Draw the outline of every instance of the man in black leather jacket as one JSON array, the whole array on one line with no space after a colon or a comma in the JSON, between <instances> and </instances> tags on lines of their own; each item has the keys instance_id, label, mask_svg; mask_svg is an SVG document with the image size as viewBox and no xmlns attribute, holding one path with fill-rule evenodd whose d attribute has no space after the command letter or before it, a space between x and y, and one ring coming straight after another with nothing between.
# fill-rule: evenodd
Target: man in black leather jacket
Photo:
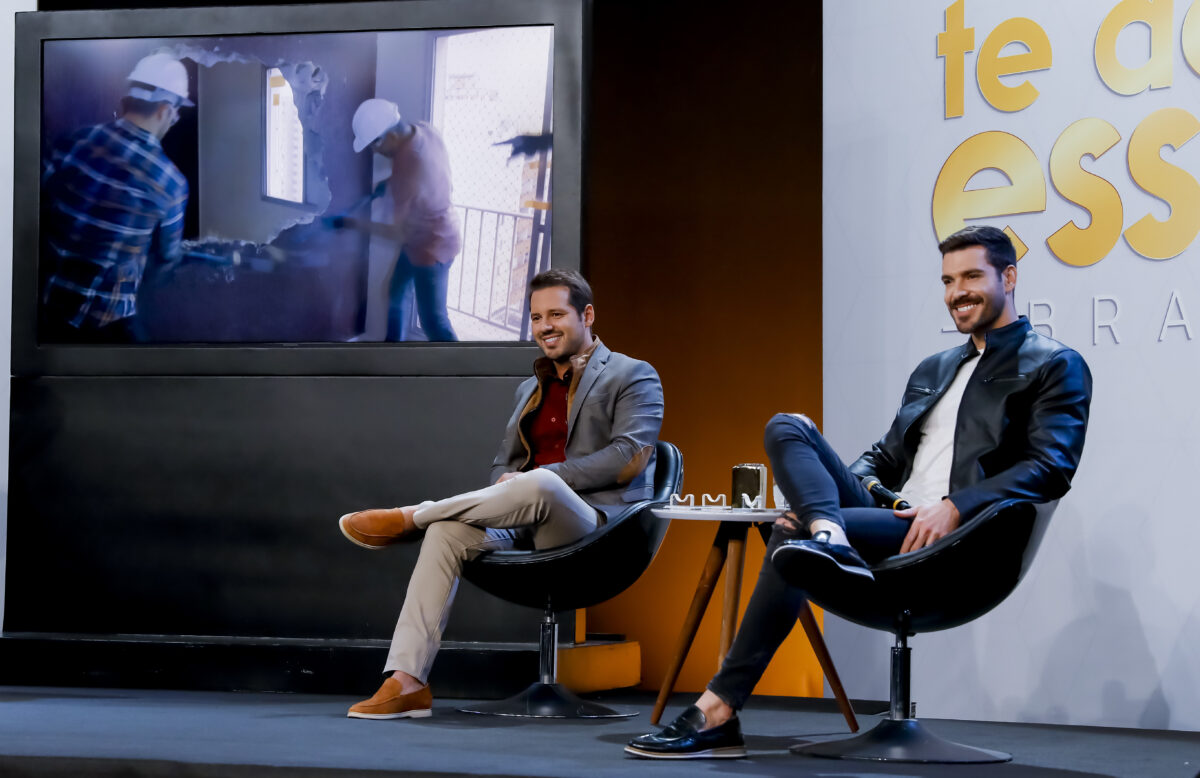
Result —
<instances>
[{"instance_id":1,"label":"man in black leather jacket","mask_svg":"<svg viewBox=\"0 0 1200 778\"><path fill-rule=\"evenodd\" d=\"M1016 315L1014 292L1017 275L1015 252L1009 238L995 227L975 226L957 232L940 244L945 302L959 332L971 335L965 344L925 358L911 374L900 407L887 434L847 468L807 416L779 413L766 426L765 447L790 510L777 520L758 582L729 654L699 700L662 731L633 739L625 752L648 758L712 758L745 756L737 714L794 623L804 599L803 591L784 582L776 567L800 568L812 579L838 577L847 585L872 576L868 564L930 545L1000 499L1047 502L1066 494L1082 453L1091 395L1091 373L1076 351L1033 330L1027 319ZM902 510L884 509L863 484L873 478L913 506Z\"/></svg>"}]
</instances>

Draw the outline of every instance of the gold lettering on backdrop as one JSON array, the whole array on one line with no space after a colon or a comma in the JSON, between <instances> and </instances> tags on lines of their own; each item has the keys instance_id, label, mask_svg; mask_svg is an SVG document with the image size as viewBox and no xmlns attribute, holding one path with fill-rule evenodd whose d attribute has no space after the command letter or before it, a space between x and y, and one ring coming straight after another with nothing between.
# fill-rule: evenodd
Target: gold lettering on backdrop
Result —
<instances>
[{"instance_id":1,"label":"gold lettering on backdrop","mask_svg":"<svg viewBox=\"0 0 1200 778\"><path fill-rule=\"evenodd\" d=\"M1200 11L1196 10L1199 6L1194 4L1187 12L1183 22L1181 34L1181 48L1186 62L1195 74L1200 75Z\"/></svg>"},{"instance_id":2,"label":"gold lettering on backdrop","mask_svg":"<svg viewBox=\"0 0 1200 778\"><path fill-rule=\"evenodd\" d=\"M1119 240L1123 223L1122 201L1115 187L1105 179L1085 170L1080 163L1085 155L1096 160L1118 143L1121 135L1109 122L1097 118L1086 118L1073 123L1060 135L1051 152L1050 159L1051 180L1059 194L1088 212L1091 221L1086 228L1081 228L1072 220L1046 239L1047 246L1057 258L1070 265L1083 266L1094 264L1104 258Z\"/></svg>"},{"instance_id":3,"label":"gold lettering on backdrop","mask_svg":"<svg viewBox=\"0 0 1200 778\"><path fill-rule=\"evenodd\" d=\"M1094 50L1095 65L1100 77L1111 90L1121 95L1133 95L1149 89L1169 87L1172 82L1171 51L1173 0L1122 0L1105 17L1096 35ZM1123 30L1136 23L1148 26L1150 35L1150 50L1148 60L1138 68L1129 69L1118 60L1116 54L1117 39Z\"/></svg>"},{"instance_id":4,"label":"gold lettering on backdrop","mask_svg":"<svg viewBox=\"0 0 1200 778\"><path fill-rule=\"evenodd\" d=\"M1043 211L1046 204L1045 179L1035 153L1019 138L1007 133L991 131L972 136L958 146L946 161L935 183L933 198L933 218L936 233L939 241L965 226L967 220ZM967 190L967 185L976 174L986 169L995 169L1005 174L1011 183L1003 186ZM1018 260L1025 251L1018 250Z\"/></svg>"},{"instance_id":5,"label":"gold lettering on backdrop","mask_svg":"<svg viewBox=\"0 0 1200 778\"><path fill-rule=\"evenodd\" d=\"M1177 108L1164 108L1148 116L1135 130L1130 139L1128 151L1128 164L1132 179L1147 192L1171 205L1171 216L1165 221L1159 221L1149 213L1124 232L1127 242L1138 254L1151 259L1169 259L1182 253L1194 239L1200 227L1200 186L1192 176L1162 159L1159 152L1166 144L1178 150L1200 131L1200 122L1188 112Z\"/></svg>"},{"instance_id":6,"label":"gold lettering on backdrop","mask_svg":"<svg viewBox=\"0 0 1200 778\"><path fill-rule=\"evenodd\" d=\"M974 28L964 28L964 0L958 0L945 10L945 31L937 35L937 55L945 58L944 68L945 100L945 118L959 117L963 115L965 68L965 54L974 50Z\"/></svg>"},{"instance_id":7,"label":"gold lettering on backdrop","mask_svg":"<svg viewBox=\"0 0 1200 778\"><path fill-rule=\"evenodd\" d=\"M1032 20L1025 18L1014 18L1001 23L986 39L978 54L976 68L978 85L982 94L989 104L1001 111L1016 112L1031 106L1040 94L1028 79L1015 86L1006 86L999 77L1050 69L1052 62L1052 54L1049 40L1044 30ZM1001 52L1009 43L1021 43L1027 48L1026 52L1001 56Z\"/></svg>"},{"instance_id":8,"label":"gold lettering on backdrop","mask_svg":"<svg viewBox=\"0 0 1200 778\"><path fill-rule=\"evenodd\" d=\"M939 241L972 220L1038 212L1046 210L1046 179L1037 153L1015 134L995 130L978 133L962 141L948 156L934 183L931 204L934 229ZM1192 174L1162 158L1166 147L1177 151L1200 132L1200 120L1182 108L1163 108L1146 116L1130 135L1125 157L1129 177L1139 188L1170 206L1170 216L1163 221L1147 213L1123 232L1128 246L1146 259L1165 260L1181 255L1200 233L1200 184ZM1113 250L1121 234L1125 209L1117 186L1083 166L1085 156L1095 161L1121 143L1121 135L1111 123L1099 117L1084 117L1064 129L1048 153L1049 180L1060 197L1088 213L1087 227L1068 220L1045 239L1049 251L1062 263L1081 268L1099 263ZM1097 29L1093 51L1095 69L1106 86L1119 95L1129 96L1172 86L1175 31L1173 0L1121 0L1112 5ZM1001 78L1052 69L1052 45L1044 29L1031 19L1020 17L1002 21L985 36L975 62L976 84L988 106L1011 114L1023 111L1037 100L1040 92L1028 78L1015 85ZM937 33L937 56L944 60L944 119L964 116L967 57L975 47L975 27L968 27L967 0L957 0L945 8L943 31ZM1191 71L1200 77L1200 0L1195 0L1185 15L1179 34L1180 52ZM1117 57L1117 38L1127 34L1148 33L1147 55L1141 63L1122 63ZM1000 170L1010 181L1004 186L968 188L975 175L985 170ZM1015 241L1019 258L1026 253L1026 244L1009 225L1004 229ZM1001 55L1013 44L1025 48L1021 53Z\"/></svg>"}]
</instances>

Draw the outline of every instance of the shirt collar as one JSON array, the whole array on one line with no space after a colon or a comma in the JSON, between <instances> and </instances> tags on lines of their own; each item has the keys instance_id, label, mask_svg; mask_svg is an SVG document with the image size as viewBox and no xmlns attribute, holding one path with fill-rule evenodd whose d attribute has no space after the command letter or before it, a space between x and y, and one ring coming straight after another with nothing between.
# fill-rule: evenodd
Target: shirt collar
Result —
<instances>
[{"instance_id":1,"label":"shirt collar","mask_svg":"<svg viewBox=\"0 0 1200 778\"><path fill-rule=\"evenodd\" d=\"M1032 329L1027 317L1022 315L1015 321L1002 327L985 332L985 350L989 351L1018 343L1022 341L1027 333ZM981 353L975 348L972 338L968 338L962 349L962 360Z\"/></svg>"},{"instance_id":2,"label":"shirt collar","mask_svg":"<svg viewBox=\"0 0 1200 778\"><path fill-rule=\"evenodd\" d=\"M583 372L592 356L601 342L599 338L594 336L592 343L586 350L581 353L571 357L568 377L572 374L579 374ZM549 379L558 380L554 362L547 357L543 356L536 359L534 363L534 374L542 384Z\"/></svg>"}]
</instances>

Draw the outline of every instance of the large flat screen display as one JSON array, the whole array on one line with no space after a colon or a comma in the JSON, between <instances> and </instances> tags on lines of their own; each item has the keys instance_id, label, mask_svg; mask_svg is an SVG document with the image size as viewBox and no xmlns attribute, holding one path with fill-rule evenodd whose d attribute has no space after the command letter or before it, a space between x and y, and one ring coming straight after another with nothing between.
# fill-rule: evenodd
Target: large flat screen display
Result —
<instances>
[{"instance_id":1,"label":"large flat screen display","mask_svg":"<svg viewBox=\"0 0 1200 778\"><path fill-rule=\"evenodd\" d=\"M552 265L579 268L583 19L578 4L553 0L508 2L408 2L317 6L18 14L17 262L14 295L14 371L35 373L178 372L204 350L198 372L441 372L436 354L486 346L492 355L478 371L496 373L496 350L529 341L527 291L532 276ZM474 372L460 355L453 372ZM528 345L519 361L527 369Z\"/></svg>"}]
</instances>

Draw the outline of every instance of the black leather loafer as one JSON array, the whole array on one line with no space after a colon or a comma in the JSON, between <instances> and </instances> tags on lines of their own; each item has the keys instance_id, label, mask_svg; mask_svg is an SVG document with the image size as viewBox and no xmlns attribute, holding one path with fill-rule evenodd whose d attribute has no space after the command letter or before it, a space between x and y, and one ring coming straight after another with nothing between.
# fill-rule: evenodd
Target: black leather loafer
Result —
<instances>
[{"instance_id":1,"label":"black leather loafer","mask_svg":"<svg viewBox=\"0 0 1200 778\"><path fill-rule=\"evenodd\" d=\"M874 581L874 576L867 564L851 546L834 544L819 540L789 540L781 544L772 554L771 561L783 577L791 583L804 587L805 580L819 580L824 583L834 579L853 576L855 580Z\"/></svg>"},{"instance_id":2,"label":"black leather loafer","mask_svg":"<svg viewBox=\"0 0 1200 778\"><path fill-rule=\"evenodd\" d=\"M640 758L667 759L736 758L746 757L746 752L739 719L735 716L722 725L704 730L705 716L695 705L689 707L661 732L643 735L631 740L624 752Z\"/></svg>"}]
</instances>

